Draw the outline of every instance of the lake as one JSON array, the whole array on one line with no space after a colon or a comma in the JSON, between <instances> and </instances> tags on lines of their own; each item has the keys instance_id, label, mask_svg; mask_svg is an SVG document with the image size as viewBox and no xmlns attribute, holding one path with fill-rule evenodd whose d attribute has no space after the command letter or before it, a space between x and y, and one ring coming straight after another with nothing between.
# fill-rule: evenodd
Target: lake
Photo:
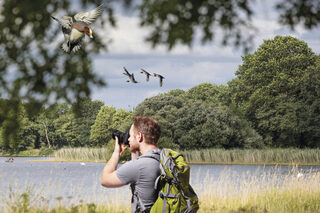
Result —
<instances>
[{"instance_id":1,"label":"lake","mask_svg":"<svg viewBox=\"0 0 320 213\"><path fill-rule=\"evenodd\" d=\"M31 192L32 201L37 202L40 200L50 205L54 205L59 201L65 205L76 204L83 202L88 203L93 202L97 204L101 204L107 202L121 202L130 203L131 193L128 186L114 189L109 189L105 188L100 185L100 179L101 173L106 163L54 162L30 162L30 160L45 160L49 158L16 157L13 162L6 162L7 158L0 156L0 187L1 191L0 208L4 205L4 202L10 200L9 195L21 194L27 191ZM281 184L281 180L285 176L291 175L295 176L299 173L305 175L316 172L320 172L320 166L301 166L293 168L289 166L274 166L252 165L191 165L191 183L193 187L198 195L206 191L207 186L216 182L218 186L225 183L232 182L233 192L235 192L234 188L240 187L244 181L254 178L254 182L271 179L274 184ZM226 193L218 189L220 187L214 187L217 191L211 193Z\"/></svg>"}]
</instances>

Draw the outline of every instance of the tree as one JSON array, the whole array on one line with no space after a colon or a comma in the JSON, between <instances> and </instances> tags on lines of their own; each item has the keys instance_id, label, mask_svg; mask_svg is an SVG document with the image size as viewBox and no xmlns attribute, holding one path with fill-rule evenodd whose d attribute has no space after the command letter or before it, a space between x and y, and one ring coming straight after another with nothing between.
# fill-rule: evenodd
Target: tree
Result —
<instances>
[{"instance_id":1,"label":"tree","mask_svg":"<svg viewBox=\"0 0 320 213\"><path fill-rule=\"evenodd\" d=\"M178 44L183 44L191 46L196 39L196 32L201 31L198 35L203 43L214 40L217 36L218 32L222 33L221 43L224 45L229 45L242 48L246 51L252 48L252 39L255 37L256 29L252 22L256 11L255 7L258 2L251 0L210 0L200 1L186 0L182 1L176 0L144 0L138 5L141 22L141 26L145 26L151 28L151 32L147 39L154 46L161 44L167 45L169 50ZM278 13L279 23L288 26L294 29L297 25L302 24L308 29L316 28L320 22L320 2L312 0L279 0L274 3L274 7Z\"/></svg>"},{"instance_id":2,"label":"tree","mask_svg":"<svg viewBox=\"0 0 320 213\"><path fill-rule=\"evenodd\" d=\"M128 130L129 130L130 127L132 123L132 113L123 109L118 109L113 116L112 121L112 123L110 127L112 129L117 129L124 132Z\"/></svg>"},{"instance_id":3,"label":"tree","mask_svg":"<svg viewBox=\"0 0 320 213\"><path fill-rule=\"evenodd\" d=\"M177 108L181 108L184 103L184 99L179 96L175 96L163 94L161 94L154 97L146 99L135 108L134 114L139 115L145 115L145 116L157 114L155 113L166 107L173 106Z\"/></svg>"},{"instance_id":4,"label":"tree","mask_svg":"<svg viewBox=\"0 0 320 213\"><path fill-rule=\"evenodd\" d=\"M290 36L276 36L273 40L266 40L254 53L243 57L243 63L236 72L237 78L228 83L232 91L234 103L243 110L246 117L252 123L254 127L264 138L270 145L279 146L301 146L301 127L300 123L305 117L303 111L307 103L301 98L304 94L301 93L304 78L310 72L307 70L315 65L317 57L307 45L306 43Z\"/></svg>"},{"instance_id":5,"label":"tree","mask_svg":"<svg viewBox=\"0 0 320 213\"><path fill-rule=\"evenodd\" d=\"M185 96L185 98L194 100L218 105L223 105L228 103L224 100L226 99L226 94L227 86L223 85L216 85L209 83L202 83L188 90Z\"/></svg>"},{"instance_id":6,"label":"tree","mask_svg":"<svg viewBox=\"0 0 320 213\"><path fill-rule=\"evenodd\" d=\"M300 97L303 103L305 103L300 111L301 117L298 124L300 131L301 129L300 140L300 147L320 147L320 55L318 55L315 65L309 67L305 76L304 75L301 91L301 95Z\"/></svg>"},{"instance_id":7,"label":"tree","mask_svg":"<svg viewBox=\"0 0 320 213\"><path fill-rule=\"evenodd\" d=\"M71 108L71 110L73 114L73 123L74 125L73 130L74 134L75 146L87 146L91 145L90 139L90 135L91 127L94 123L96 119L96 117L99 112L100 108L104 105L103 102L99 101L93 101L89 98L82 98L77 104L73 104Z\"/></svg>"},{"instance_id":8,"label":"tree","mask_svg":"<svg viewBox=\"0 0 320 213\"><path fill-rule=\"evenodd\" d=\"M112 131L111 128L113 115L116 113L116 109L114 107L104 106L102 106L96 118L95 122L91 128L90 140L93 146L101 146L108 143L111 138Z\"/></svg>"},{"instance_id":9,"label":"tree","mask_svg":"<svg viewBox=\"0 0 320 213\"><path fill-rule=\"evenodd\" d=\"M1 107L5 107L7 110L5 116L10 119L4 119L4 121L1 126L0 131L1 131L0 136L2 137L0 147L5 151L13 153L22 150L28 146L30 141L23 139L29 139L23 137L28 125L29 125L29 120L26 113L25 109L22 104L18 104L15 102L7 100L1 100L0 98L0 103ZM6 106L11 105L9 104L14 104L14 107L11 108ZM18 125L14 122L14 121L18 121ZM9 130L14 129L14 132Z\"/></svg>"},{"instance_id":10,"label":"tree","mask_svg":"<svg viewBox=\"0 0 320 213\"><path fill-rule=\"evenodd\" d=\"M106 106L102 106L97 116L94 124L91 128L91 132L90 139L93 146L101 146L106 144L111 140L112 136L112 132L116 129L124 131L128 130L132 122L132 114L129 112L122 109L117 110L113 107Z\"/></svg>"},{"instance_id":11,"label":"tree","mask_svg":"<svg viewBox=\"0 0 320 213\"><path fill-rule=\"evenodd\" d=\"M10 138L17 134L19 125L19 121L16 116L7 117L9 110L14 114L18 114L18 105L24 102L29 103L31 107L26 108L28 114L34 113L38 113L42 107L56 101L68 101L68 103L72 103L90 95L90 85L104 86L105 82L96 75L93 70L90 55L96 53L105 48L107 46L101 40L99 34L95 34L95 39L87 45L83 45L81 50L76 54L66 54L61 50L57 34L61 33L61 27L50 16L54 14L74 14L75 10L70 10L70 0L58 0L39 0L31 1L5 0L0 3L1 10L0 31L2 32L0 38L0 98L6 98L11 103L0 108L0 124L4 132L3 137ZM104 18L97 20L94 24L104 30L104 19L114 25L112 13L108 5L104 5L105 9ZM93 8L97 6L94 1L81 1L81 7L88 6L88 8Z\"/></svg>"},{"instance_id":12,"label":"tree","mask_svg":"<svg viewBox=\"0 0 320 213\"><path fill-rule=\"evenodd\" d=\"M153 116L160 124L162 133L158 143L159 147L165 147L185 149L194 149L218 147L229 148L235 148L233 147L243 148L262 147L263 145L261 136L254 130L250 127L249 123L236 115L226 106L220 106L216 103L211 103L201 100L196 101L195 99L181 98L189 95L181 92L182 96L177 95L176 91L174 97L170 91L169 93L160 95L146 99L136 107L134 114ZM191 92L197 96L196 91L204 91L195 89ZM205 85L201 85L195 88L201 88Z\"/></svg>"}]
</instances>

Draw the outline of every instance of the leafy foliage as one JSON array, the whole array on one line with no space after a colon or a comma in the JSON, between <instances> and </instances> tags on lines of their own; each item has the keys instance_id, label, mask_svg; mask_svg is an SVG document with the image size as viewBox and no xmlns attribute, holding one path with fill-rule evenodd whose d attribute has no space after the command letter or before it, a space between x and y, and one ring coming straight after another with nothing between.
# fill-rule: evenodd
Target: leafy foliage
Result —
<instances>
[{"instance_id":1,"label":"leafy foliage","mask_svg":"<svg viewBox=\"0 0 320 213\"><path fill-rule=\"evenodd\" d=\"M306 86L306 80L312 75L316 75L319 70L311 74L309 70L314 70L316 66L317 57L307 45L306 43L290 36L277 36L272 40L267 40L260 46L256 52L243 57L243 63L236 72L237 78L231 81L229 85L232 91L234 103L243 110L246 118L252 123L254 128L262 135L267 143L280 147L295 146L303 147L308 146L309 138L306 138L306 134L311 135L305 127L305 120L308 116L315 117L319 117L315 114L311 113L309 104L313 104L316 99L317 94L313 94L314 99L308 103L303 99L308 93L305 87L310 86L313 91L319 82L314 82Z\"/></svg>"},{"instance_id":2,"label":"leafy foliage","mask_svg":"<svg viewBox=\"0 0 320 213\"><path fill-rule=\"evenodd\" d=\"M25 108L28 115L36 115L43 107L58 101L65 101L69 104L77 102L86 97L90 96L91 90L90 85L104 86L105 82L95 74L92 65L92 54L96 54L108 47L99 34L95 34L95 39L85 46L76 54L65 54L60 47L61 27L49 17L55 14L68 14L73 15L77 12L71 8L73 2L69 0L27 0L23 1L13 0L5 0L1 2L0 37L0 97L8 100L7 104L1 104L0 113L0 124L3 132L2 136L8 141L16 139L20 125L18 115L20 103L28 103L30 107ZM216 39L218 32L222 32L221 44L243 48L246 53L252 46L252 41L256 32L252 23L253 17L256 11L255 6L256 2L251 0L213 0L199 1L185 0L181 1L175 0L144 0L140 1L132 0L123 0L116 3L123 3L127 9L137 8L141 26L149 28L151 32L147 38L153 47L162 44L171 49L178 44L191 46L199 36L203 44ZM292 28L302 23L306 28L311 29L318 26L319 22L320 2L312 0L279 0L274 4L279 14L279 22ZM94 25L105 31L105 21L115 27L115 22L113 6L116 5L107 3L104 7L105 11L102 18L97 20ZM95 8L98 2L93 0L83 0L79 2L79 8Z\"/></svg>"},{"instance_id":3,"label":"leafy foliage","mask_svg":"<svg viewBox=\"0 0 320 213\"><path fill-rule=\"evenodd\" d=\"M147 0L139 1L129 0L129 2L138 2L138 9L140 17L140 24L151 29L151 32L147 39L153 46L164 44L170 49L178 44L182 44L190 46L199 38L204 43L217 39L221 39L220 44L237 47L241 47L245 52L252 48L253 40L257 31L252 20L254 20L254 15L258 13L256 7L260 2L249 0L209 0L201 1L185 0L181 1L177 0ZM290 27L294 30L297 25L301 24L309 29L315 28L319 25L320 19L319 15L320 11L320 2L312 0L280 0L273 3L274 8L276 8L278 15L279 23ZM222 33L221 38L217 36Z\"/></svg>"},{"instance_id":4,"label":"leafy foliage","mask_svg":"<svg viewBox=\"0 0 320 213\"><path fill-rule=\"evenodd\" d=\"M98 34L95 34L95 40L91 41L89 45L83 45L82 50L75 54L66 54L61 49L61 37L56 35L62 35L60 26L50 16L54 14L72 14L76 12L70 9L70 0L59 1L55 0L40 0L30 1L6 0L1 2L0 37L0 98L4 98L8 99L8 104L3 104L0 109L0 124L4 132L3 137L9 139L17 136L20 121L16 115L19 111L19 106L22 102L30 104L25 109L29 115L35 115L40 112L41 108L45 105L51 104L57 101L65 101L72 103L90 95L90 85L104 86L106 83L93 72L91 59L89 53L97 53L106 47ZM109 22L114 26L114 22L111 10L105 5L106 11L104 14L109 16ZM95 1L82 1L82 6L96 7ZM96 25L103 29L104 18L95 22Z\"/></svg>"},{"instance_id":5,"label":"leafy foliage","mask_svg":"<svg viewBox=\"0 0 320 213\"><path fill-rule=\"evenodd\" d=\"M190 150L206 148L259 148L267 146L276 147L319 147L320 133L320 56L313 53L306 43L290 36L277 36L271 40L267 40L253 53L243 57L243 62L236 72L237 77L225 85L214 85L210 83L202 83L186 91L178 89L146 99L135 108L134 114L152 116L159 122L163 132L158 144L162 147ZM0 117L0 149L9 152L17 152L29 149L38 148L51 150L65 146L75 147L92 146L102 146L113 147L115 142L111 139L112 131L116 129L126 131L132 123L132 112L103 105L102 101L93 101L88 98L81 98L75 103L70 106L66 103L58 103L45 107L41 107L38 114L31 113L34 105L30 102L21 103L18 99L0 99L1 112Z\"/></svg>"},{"instance_id":6,"label":"leafy foliage","mask_svg":"<svg viewBox=\"0 0 320 213\"><path fill-rule=\"evenodd\" d=\"M222 106L221 102L217 103L215 98L204 101L199 101L199 96L203 97L203 90L198 88L213 88L217 87L206 83L195 87L185 93L181 93L181 96L172 96L173 93L163 94L147 99L136 107L135 114L152 116L159 121L162 132L162 136L159 142L159 146L164 146L172 148L189 149L212 148L212 147L229 148L237 147L241 148L262 147L262 139L249 125L246 121L237 116L226 106ZM209 93L211 91L204 90Z\"/></svg>"},{"instance_id":7,"label":"leafy foliage","mask_svg":"<svg viewBox=\"0 0 320 213\"><path fill-rule=\"evenodd\" d=\"M23 150L36 148L37 149L46 150L46 149L50 150L66 146L71 146L75 147L80 146L90 146L90 135L91 127L94 123L97 115L103 103L100 101L92 101L89 99L82 99L77 105L73 105L70 107L66 104L56 104L46 108L42 108L40 114L36 116L29 116L24 109L28 105L21 105L19 115L20 122L22 125L19 130L17 136L14 140L7 140L3 137L1 137L0 144L0 149L7 151L16 152ZM81 108L83 111L80 116L72 109L77 106ZM6 133L4 128L0 128L1 136ZM43 152L48 153L48 151L44 151Z\"/></svg>"},{"instance_id":8,"label":"leafy foliage","mask_svg":"<svg viewBox=\"0 0 320 213\"><path fill-rule=\"evenodd\" d=\"M92 125L91 130L90 140L91 140L93 146L102 146L108 143L112 138L112 132L116 129L120 129L123 131L127 130L129 126L131 123L132 118L131 113L121 109L116 110L114 107L104 106L102 106L97 116L94 124Z\"/></svg>"}]
</instances>

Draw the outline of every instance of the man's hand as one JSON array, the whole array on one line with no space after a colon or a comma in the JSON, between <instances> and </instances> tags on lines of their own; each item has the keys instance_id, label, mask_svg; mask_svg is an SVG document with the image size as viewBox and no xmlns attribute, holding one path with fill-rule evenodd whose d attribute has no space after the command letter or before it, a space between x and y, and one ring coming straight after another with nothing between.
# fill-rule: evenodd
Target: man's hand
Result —
<instances>
[{"instance_id":1,"label":"man's hand","mask_svg":"<svg viewBox=\"0 0 320 213\"><path fill-rule=\"evenodd\" d=\"M117 187L122 186L124 185L118 177L117 178L116 170L119 160L120 156L124 151L126 148L127 147L123 144L119 144L118 137L115 137L116 143L115 141L115 146L114 151L111 157L105 166L102 173L101 180L101 184L106 187Z\"/></svg>"},{"instance_id":2,"label":"man's hand","mask_svg":"<svg viewBox=\"0 0 320 213\"><path fill-rule=\"evenodd\" d=\"M123 144L124 143L119 144L119 140L117 136L115 138L115 144L114 153L116 153L120 155L121 156L127 147L127 146Z\"/></svg>"}]
</instances>

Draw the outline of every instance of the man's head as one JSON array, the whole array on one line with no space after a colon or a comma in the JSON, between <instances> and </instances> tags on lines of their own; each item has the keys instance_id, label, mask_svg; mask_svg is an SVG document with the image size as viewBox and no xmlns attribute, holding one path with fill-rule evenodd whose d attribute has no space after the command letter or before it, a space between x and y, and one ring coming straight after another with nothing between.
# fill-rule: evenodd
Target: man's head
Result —
<instances>
[{"instance_id":1,"label":"man's head","mask_svg":"<svg viewBox=\"0 0 320 213\"><path fill-rule=\"evenodd\" d=\"M129 140L130 144L130 149L136 149L138 145L137 143L139 142L143 142L143 141L147 144L151 144L156 145L161 134L160 126L159 126L158 122L151 117L149 116L135 116L133 119L133 123L130 129L130 136Z\"/></svg>"}]
</instances>

